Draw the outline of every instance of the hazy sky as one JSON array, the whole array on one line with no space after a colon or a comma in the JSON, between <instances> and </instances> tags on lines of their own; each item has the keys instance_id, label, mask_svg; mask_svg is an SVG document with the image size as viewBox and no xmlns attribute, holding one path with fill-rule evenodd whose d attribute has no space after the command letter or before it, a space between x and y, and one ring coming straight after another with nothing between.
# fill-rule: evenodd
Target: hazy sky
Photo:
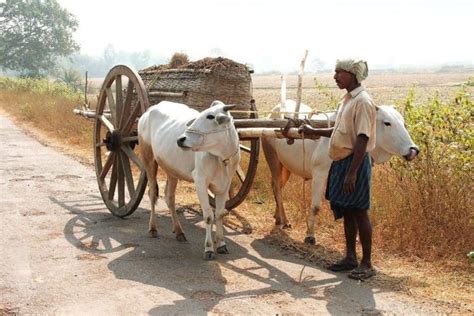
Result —
<instances>
[{"instance_id":1,"label":"hazy sky","mask_svg":"<svg viewBox=\"0 0 474 316\"><path fill-rule=\"evenodd\" d=\"M257 71L276 70L287 71L298 68L304 50L309 49L309 59L317 57L331 66L337 58L353 56L364 58L374 67L387 64L416 66L452 62L474 63L474 0L386 0L337 0L333 1L301 0L282 1L274 0L154 0L58 0L61 5L78 18L80 26L74 36L81 46L81 53L100 56L108 43L112 44L116 50L130 51L141 51L147 49L153 53L169 57L176 51L186 52L193 60L209 56L212 49L219 48L225 56L240 62L253 64Z\"/></svg>"}]
</instances>

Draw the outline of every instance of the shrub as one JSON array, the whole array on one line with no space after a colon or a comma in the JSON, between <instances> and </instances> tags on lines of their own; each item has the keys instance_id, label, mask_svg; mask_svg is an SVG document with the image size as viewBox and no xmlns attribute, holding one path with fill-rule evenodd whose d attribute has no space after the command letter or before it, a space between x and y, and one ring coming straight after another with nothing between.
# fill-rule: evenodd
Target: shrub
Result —
<instances>
[{"instance_id":1,"label":"shrub","mask_svg":"<svg viewBox=\"0 0 474 316\"><path fill-rule=\"evenodd\" d=\"M47 95L57 97L72 99L76 99L80 97L80 93L73 88L64 83L60 82L51 82L46 79L18 78L0 77L0 90L7 90L19 92L23 92L36 94Z\"/></svg>"},{"instance_id":2,"label":"shrub","mask_svg":"<svg viewBox=\"0 0 474 316\"><path fill-rule=\"evenodd\" d=\"M73 90L75 92L80 92L83 87L83 82L81 74L76 70L71 68L69 69L63 69L58 81L56 82L63 83Z\"/></svg>"},{"instance_id":3,"label":"shrub","mask_svg":"<svg viewBox=\"0 0 474 316\"><path fill-rule=\"evenodd\" d=\"M469 77L467 82L466 83L467 86L474 86L474 77Z\"/></svg>"}]
</instances>

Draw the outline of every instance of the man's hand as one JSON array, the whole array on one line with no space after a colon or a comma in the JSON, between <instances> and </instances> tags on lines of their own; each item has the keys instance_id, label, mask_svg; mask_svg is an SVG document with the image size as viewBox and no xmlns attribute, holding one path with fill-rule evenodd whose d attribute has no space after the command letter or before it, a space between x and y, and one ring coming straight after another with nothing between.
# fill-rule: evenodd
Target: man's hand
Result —
<instances>
[{"instance_id":1,"label":"man's hand","mask_svg":"<svg viewBox=\"0 0 474 316\"><path fill-rule=\"evenodd\" d=\"M313 128L311 125L307 124L302 124L298 129L298 133L302 134L303 133L306 138L315 139L319 139L321 136L326 137L331 137L333 129L334 128Z\"/></svg>"},{"instance_id":2,"label":"man's hand","mask_svg":"<svg viewBox=\"0 0 474 316\"><path fill-rule=\"evenodd\" d=\"M349 172L346 176L344 180L343 187L343 192L348 194L354 192L355 188L356 181L357 177L357 175L358 174Z\"/></svg>"},{"instance_id":3,"label":"man's hand","mask_svg":"<svg viewBox=\"0 0 474 316\"><path fill-rule=\"evenodd\" d=\"M298 128L298 133L301 134L305 134L305 136L312 136L309 138L316 139L320 137L320 136L317 129L311 127L311 125L307 124L303 124L299 127Z\"/></svg>"}]
</instances>

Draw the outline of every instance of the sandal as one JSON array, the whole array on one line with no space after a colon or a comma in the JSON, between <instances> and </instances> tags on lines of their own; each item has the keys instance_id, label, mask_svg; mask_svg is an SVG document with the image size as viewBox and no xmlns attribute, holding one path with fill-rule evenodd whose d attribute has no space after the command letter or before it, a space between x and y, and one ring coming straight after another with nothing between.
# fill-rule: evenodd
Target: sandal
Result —
<instances>
[{"instance_id":1,"label":"sandal","mask_svg":"<svg viewBox=\"0 0 474 316\"><path fill-rule=\"evenodd\" d=\"M358 267L353 270L352 270L348 276L350 278L356 280L363 281L368 279L371 277L376 275L376 271L372 268L368 268L364 267L365 268Z\"/></svg>"},{"instance_id":2,"label":"sandal","mask_svg":"<svg viewBox=\"0 0 474 316\"><path fill-rule=\"evenodd\" d=\"M332 264L327 266L326 268L331 271L336 272L342 272L354 270L358 265L355 263L353 263L342 261Z\"/></svg>"}]
</instances>

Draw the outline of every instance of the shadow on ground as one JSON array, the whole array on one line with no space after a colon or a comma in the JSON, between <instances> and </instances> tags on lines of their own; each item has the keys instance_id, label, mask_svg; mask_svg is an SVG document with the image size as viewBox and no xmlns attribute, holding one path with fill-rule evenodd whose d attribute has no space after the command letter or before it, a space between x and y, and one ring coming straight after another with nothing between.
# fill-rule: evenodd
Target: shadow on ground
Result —
<instances>
[{"instance_id":1,"label":"shadow on ground","mask_svg":"<svg viewBox=\"0 0 474 316\"><path fill-rule=\"evenodd\" d=\"M149 311L152 314L174 314L178 311L187 314L204 314L211 311L220 312L216 306L219 302L271 296L278 293L290 297L292 302L296 299L310 299L319 301L331 313L363 313L378 314L373 294L385 290L375 290L369 286L347 279L346 275L319 271L317 276L308 275L301 267L308 265L314 269L316 264L305 261L272 245L275 240L253 240L248 249L233 241L244 234L226 228L227 246L231 253L226 255L218 255L216 261L206 261L202 259L204 246L205 229L198 224L203 220L201 214L188 207L181 208L185 210L179 214L188 242L182 243L175 240L168 212L160 212L158 218L158 239L150 238L147 233L149 211L141 208L128 218L122 219L114 217L106 210L100 196L89 195L80 200L69 200L61 201L51 196L52 201L74 215L64 226L64 236L71 244L93 256L103 256L118 252L124 253L109 262L108 267L118 279L128 280L165 289L174 292L179 299L169 302L157 302L158 306ZM291 264L292 268L298 265L301 272L300 276L290 275L285 266ZM242 218L243 226L251 230L251 225Z\"/></svg>"}]
</instances>

